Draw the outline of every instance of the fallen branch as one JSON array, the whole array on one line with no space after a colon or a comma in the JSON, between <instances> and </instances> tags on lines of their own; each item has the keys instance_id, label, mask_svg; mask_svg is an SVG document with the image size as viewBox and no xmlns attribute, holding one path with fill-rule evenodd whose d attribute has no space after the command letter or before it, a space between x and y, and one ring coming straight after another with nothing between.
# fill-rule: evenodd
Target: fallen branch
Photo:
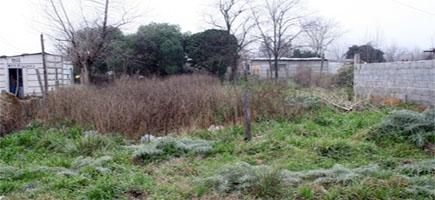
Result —
<instances>
[{"instance_id":1,"label":"fallen branch","mask_svg":"<svg viewBox=\"0 0 435 200\"><path fill-rule=\"evenodd\" d=\"M354 107L355 106L361 103L362 103L362 101L358 101L355 103L349 106L344 107L340 105L325 98L321 97L318 97L321 99L338 108L342 109L346 111L352 111Z\"/></svg>"}]
</instances>

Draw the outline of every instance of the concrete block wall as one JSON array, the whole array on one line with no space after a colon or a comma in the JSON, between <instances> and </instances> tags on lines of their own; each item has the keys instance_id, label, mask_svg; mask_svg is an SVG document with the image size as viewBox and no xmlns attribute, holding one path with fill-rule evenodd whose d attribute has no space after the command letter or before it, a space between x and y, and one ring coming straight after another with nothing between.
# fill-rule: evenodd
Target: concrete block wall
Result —
<instances>
[{"instance_id":1,"label":"concrete block wall","mask_svg":"<svg viewBox=\"0 0 435 200\"><path fill-rule=\"evenodd\" d=\"M281 78L292 78L296 74L298 66L299 67L309 67L312 69L312 73L320 73L321 63L319 60L315 60L311 61L309 60L306 60L302 61L281 61L277 64L286 66L284 67L286 68L279 68L278 72L278 76ZM251 74L259 76L259 78L266 78L270 77L270 67L269 62L261 60L262 61L252 61L251 66L252 66L251 73ZM323 73L327 73L329 72L328 65L328 61L324 61L323 72ZM258 67L259 69L257 75L254 71L254 67L255 68ZM274 78L274 71L272 75Z\"/></svg>"},{"instance_id":2,"label":"concrete block wall","mask_svg":"<svg viewBox=\"0 0 435 200\"><path fill-rule=\"evenodd\" d=\"M411 102L420 105L435 106L435 60L426 60L424 61L400 62L382 63L360 64L355 65L354 74L354 90L357 95L368 95L384 97L392 97L400 99L404 102Z\"/></svg>"}]
</instances>

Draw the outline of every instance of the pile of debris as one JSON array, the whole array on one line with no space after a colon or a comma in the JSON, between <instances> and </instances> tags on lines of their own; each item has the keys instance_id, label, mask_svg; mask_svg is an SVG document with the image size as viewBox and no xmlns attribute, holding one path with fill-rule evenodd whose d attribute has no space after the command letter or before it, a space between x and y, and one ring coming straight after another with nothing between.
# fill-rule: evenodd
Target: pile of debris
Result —
<instances>
[{"instance_id":1,"label":"pile of debris","mask_svg":"<svg viewBox=\"0 0 435 200\"><path fill-rule=\"evenodd\" d=\"M21 100L17 98L14 94L4 91L0 94L0 136L3 136L11 132L22 128L25 124L34 119L40 107L40 101L38 98L34 98L27 100Z\"/></svg>"}]
</instances>

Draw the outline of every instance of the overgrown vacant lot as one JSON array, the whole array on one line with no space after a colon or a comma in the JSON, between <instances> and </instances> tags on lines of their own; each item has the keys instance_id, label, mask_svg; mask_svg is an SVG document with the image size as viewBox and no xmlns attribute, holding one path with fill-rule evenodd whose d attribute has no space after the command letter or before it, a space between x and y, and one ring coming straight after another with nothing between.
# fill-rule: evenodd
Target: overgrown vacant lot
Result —
<instances>
[{"instance_id":1,"label":"overgrown vacant lot","mask_svg":"<svg viewBox=\"0 0 435 200\"><path fill-rule=\"evenodd\" d=\"M241 102L243 84L236 87L224 86L206 77L188 78L179 77L167 80L146 80L145 87L149 94L137 82L122 85L123 91L113 86L106 88L73 88L53 94L48 109L41 113L38 121L21 130L0 139L0 194L10 199L221 199L435 199L434 120L435 110L412 111L413 106L387 107L365 102L349 113L328 104L314 90L300 90L291 85L264 83L252 83L253 140L244 141L244 128L238 124L243 118ZM146 133L165 137L142 142L138 139ZM206 129L210 124L221 125L225 127L213 132ZM158 108L155 112L147 107L147 102ZM155 115L162 117L157 119L147 119ZM196 110L191 104L199 106L201 110ZM170 91L166 84L173 84ZM72 95L67 99L62 99L65 95ZM184 85L184 89L175 85Z\"/></svg>"}]
</instances>

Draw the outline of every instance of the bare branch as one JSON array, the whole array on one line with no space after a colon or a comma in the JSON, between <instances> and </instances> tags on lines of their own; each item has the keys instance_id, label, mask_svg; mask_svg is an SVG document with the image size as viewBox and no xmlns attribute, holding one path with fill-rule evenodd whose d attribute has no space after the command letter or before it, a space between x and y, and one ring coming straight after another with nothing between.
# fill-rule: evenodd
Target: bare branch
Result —
<instances>
[{"instance_id":1,"label":"bare branch","mask_svg":"<svg viewBox=\"0 0 435 200\"><path fill-rule=\"evenodd\" d=\"M234 35L238 41L238 46L236 54L234 55L233 62L231 66L231 74L230 79L234 80L236 75L239 63L239 59L242 57L242 53L246 50L247 46L253 42L254 40L250 37L249 32L256 26L252 22L248 7L250 0L216 0L215 8L217 8L220 19L216 17L218 15L208 14L209 19L207 20L209 24L216 28L226 30L230 34Z\"/></svg>"},{"instance_id":2,"label":"bare branch","mask_svg":"<svg viewBox=\"0 0 435 200\"><path fill-rule=\"evenodd\" d=\"M109 0L81 0L77 2L58 0L49 0L50 6L46 12L48 19L53 23L50 25L62 37L59 41L58 48L74 65L80 68L81 74L81 82L88 85L91 81L91 66L97 59L111 42L107 38L112 31L129 22L126 10L120 16L120 21L114 23L109 22L109 16L114 15L111 8L113 2ZM72 5L76 5L76 11ZM123 9L116 9L118 11ZM73 14L74 10L76 14Z\"/></svg>"},{"instance_id":3,"label":"bare branch","mask_svg":"<svg viewBox=\"0 0 435 200\"><path fill-rule=\"evenodd\" d=\"M300 0L264 0L265 6L258 7L252 11L258 29L261 35L263 43L267 50L271 62L273 61L273 68L271 63L271 70L275 70L275 78L278 78L278 60L292 49L293 42L300 34L302 30L299 21L304 17L301 13Z\"/></svg>"},{"instance_id":4,"label":"bare branch","mask_svg":"<svg viewBox=\"0 0 435 200\"><path fill-rule=\"evenodd\" d=\"M344 33L340 29L340 27L338 23L332 20L326 20L320 17L315 17L304 22L304 35L307 41L308 41L308 45L316 55L320 55L324 54L330 44L340 37Z\"/></svg>"}]
</instances>

